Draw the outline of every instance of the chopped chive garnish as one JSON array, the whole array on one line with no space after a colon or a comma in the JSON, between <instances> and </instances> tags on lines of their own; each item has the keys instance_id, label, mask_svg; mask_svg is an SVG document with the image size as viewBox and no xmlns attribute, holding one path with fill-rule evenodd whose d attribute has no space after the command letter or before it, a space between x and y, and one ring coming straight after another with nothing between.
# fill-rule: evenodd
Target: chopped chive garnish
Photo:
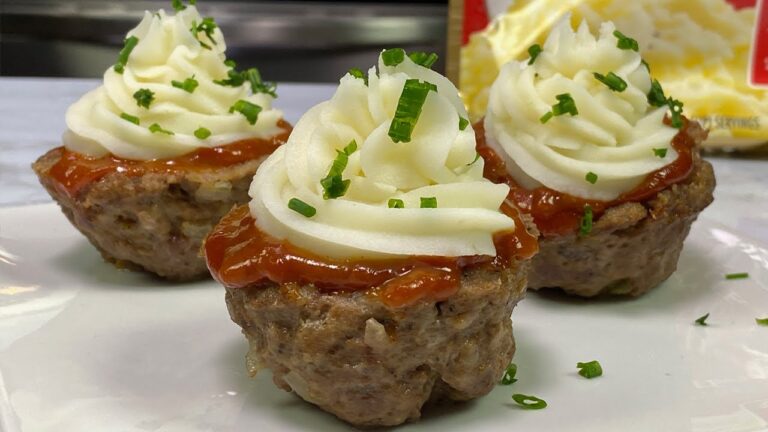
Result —
<instances>
[{"instance_id":1,"label":"chopped chive garnish","mask_svg":"<svg viewBox=\"0 0 768 432\"><path fill-rule=\"evenodd\" d=\"M623 92L627 87L627 83L620 77L614 73L610 71L606 76L596 72L593 74L596 79L607 86L610 90L617 92Z\"/></svg>"},{"instance_id":2,"label":"chopped chive garnish","mask_svg":"<svg viewBox=\"0 0 768 432\"><path fill-rule=\"evenodd\" d=\"M670 97L668 100L668 105L671 113L670 120L671 126L675 128L681 128L683 124L682 119L683 104L681 101L674 99Z\"/></svg>"},{"instance_id":3,"label":"chopped chive garnish","mask_svg":"<svg viewBox=\"0 0 768 432\"><path fill-rule=\"evenodd\" d=\"M708 313L704 315L695 320L695 324L703 326L707 326L706 320L707 320L710 314Z\"/></svg>"},{"instance_id":4,"label":"chopped chive garnish","mask_svg":"<svg viewBox=\"0 0 768 432\"><path fill-rule=\"evenodd\" d=\"M667 105L667 99L661 86L658 80L653 79L651 84L651 88L647 96L647 99L650 105L660 107Z\"/></svg>"},{"instance_id":5,"label":"chopped chive garnish","mask_svg":"<svg viewBox=\"0 0 768 432\"><path fill-rule=\"evenodd\" d=\"M626 36L616 29L613 34L617 39L617 47L623 50L628 50L639 51L639 47L638 42L634 39Z\"/></svg>"},{"instance_id":6,"label":"chopped chive garnish","mask_svg":"<svg viewBox=\"0 0 768 432\"><path fill-rule=\"evenodd\" d=\"M768 326L768 317L764 318L755 318L756 323L759 325L764 326Z\"/></svg>"},{"instance_id":7,"label":"chopped chive garnish","mask_svg":"<svg viewBox=\"0 0 768 432\"><path fill-rule=\"evenodd\" d=\"M172 86L183 90L189 93L193 93L196 88L197 88L199 84L194 75L191 77L186 79L182 82L174 80L171 81Z\"/></svg>"},{"instance_id":8,"label":"chopped chive garnish","mask_svg":"<svg viewBox=\"0 0 768 432\"><path fill-rule=\"evenodd\" d=\"M146 88L142 88L137 91L133 94L133 98L136 100L138 107L149 108L154 99L154 92Z\"/></svg>"},{"instance_id":9,"label":"chopped chive garnish","mask_svg":"<svg viewBox=\"0 0 768 432\"><path fill-rule=\"evenodd\" d=\"M213 18L209 17L204 17L200 24L197 24L194 20L190 29L191 33L200 44L204 48L210 50L211 46L205 43L199 39L198 34L202 32L213 45L217 45L217 42L213 39L213 34L217 26Z\"/></svg>"},{"instance_id":10,"label":"chopped chive garnish","mask_svg":"<svg viewBox=\"0 0 768 432\"><path fill-rule=\"evenodd\" d=\"M394 198L388 200L388 208L404 208L404 204L403 200Z\"/></svg>"},{"instance_id":11,"label":"chopped chive garnish","mask_svg":"<svg viewBox=\"0 0 768 432\"><path fill-rule=\"evenodd\" d=\"M356 141L353 139L348 145L344 147L343 152L348 156L355 152L358 148Z\"/></svg>"},{"instance_id":12,"label":"chopped chive garnish","mask_svg":"<svg viewBox=\"0 0 768 432\"><path fill-rule=\"evenodd\" d=\"M138 117L134 116L128 114L124 112L120 114L120 117L125 120L136 125L140 125L140 121Z\"/></svg>"},{"instance_id":13,"label":"chopped chive garnish","mask_svg":"<svg viewBox=\"0 0 768 432\"><path fill-rule=\"evenodd\" d=\"M464 131L469 124L469 120L463 117L459 117L459 127L460 131Z\"/></svg>"},{"instance_id":14,"label":"chopped chive garnish","mask_svg":"<svg viewBox=\"0 0 768 432\"><path fill-rule=\"evenodd\" d=\"M316 209L312 206L297 198L291 198L288 203L288 208L308 218L313 217L316 213Z\"/></svg>"},{"instance_id":15,"label":"chopped chive garnish","mask_svg":"<svg viewBox=\"0 0 768 432\"><path fill-rule=\"evenodd\" d=\"M598 175L593 172L588 172L585 176L585 180L590 183L593 184L595 184L596 183L598 179Z\"/></svg>"},{"instance_id":16,"label":"chopped chive garnish","mask_svg":"<svg viewBox=\"0 0 768 432\"><path fill-rule=\"evenodd\" d=\"M117 62L113 68L117 73L122 74L127 63L131 52L135 48L139 41L139 40L136 36L132 36L124 40L124 45L119 53Z\"/></svg>"},{"instance_id":17,"label":"chopped chive garnish","mask_svg":"<svg viewBox=\"0 0 768 432\"><path fill-rule=\"evenodd\" d=\"M236 68L236 62L232 59L228 59L224 61L224 65L228 66L229 68L234 69Z\"/></svg>"},{"instance_id":18,"label":"chopped chive garnish","mask_svg":"<svg viewBox=\"0 0 768 432\"><path fill-rule=\"evenodd\" d=\"M388 134L395 143L404 142L410 142L412 132L416 125L429 91L437 91L437 87L433 84L426 81L421 82L417 79L408 79L405 83L396 108L395 115L391 122Z\"/></svg>"},{"instance_id":19,"label":"chopped chive garnish","mask_svg":"<svg viewBox=\"0 0 768 432\"><path fill-rule=\"evenodd\" d=\"M597 360L587 362L578 362L577 365L579 375L589 379L600 376L604 373L600 364Z\"/></svg>"},{"instance_id":20,"label":"chopped chive garnish","mask_svg":"<svg viewBox=\"0 0 768 432\"><path fill-rule=\"evenodd\" d=\"M194 131L194 136L197 138L202 140L207 138L211 135L211 131L208 129L204 127L200 127Z\"/></svg>"},{"instance_id":21,"label":"chopped chive garnish","mask_svg":"<svg viewBox=\"0 0 768 432\"><path fill-rule=\"evenodd\" d=\"M515 378L517 370L517 365L514 363L509 363L501 379L500 384L503 385L508 385L512 384L518 380Z\"/></svg>"},{"instance_id":22,"label":"chopped chive garnish","mask_svg":"<svg viewBox=\"0 0 768 432\"><path fill-rule=\"evenodd\" d=\"M569 93L565 93L555 96L558 102L552 106L552 111L545 114L540 118L540 123L545 123L550 120L554 116L560 116L565 114L569 114L572 116L578 115L578 110L573 99Z\"/></svg>"},{"instance_id":23,"label":"chopped chive garnish","mask_svg":"<svg viewBox=\"0 0 768 432\"><path fill-rule=\"evenodd\" d=\"M528 409L542 409L547 407L547 404L544 400L534 396L519 394L513 394L512 397L513 400L522 407Z\"/></svg>"},{"instance_id":24,"label":"chopped chive garnish","mask_svg":"<svg viewBox=\"0 0 768 432\"><path fill-rule=\"evenodd\" d=\"M227 71L228 78L219 80L212 81L216 84L224 86L237 87L241 86L245 81L245 77L243 73L237 72L234 68Z\"/></svg>"},{"instance_id":25,"label":"chopped chive garnish","mask_svg":"<svg viewBox=\"0 0 768 432\"><path fill-rule=\"evenodd\" d=\"M361 70L358 68L351 68L348 72L351 76L355 77L355 78L363 80L364 83L367 87L368 83L368 78L366 74Z\"/></svg>"},{"instance_id":26,"label":"chopped chive garnish","mask_svg":"<svg viewBox=\"0 0 768 432\"><path fill-rule=\"evenodd\" d=\"M726 274L725 278L728 280L740 279L744 279L749 277L749 273L743 272L745 273L736 273Z\"/></svg>"},{"instance_id":27,"label":"chopped chive garnish","mask_svg":"<svg viewBox=\"0 0 768 432\"><path fill-rule=\"evenodd\" d=\"M337 155L332 164L326 177L319 181L324 190L323 195L324 199L333 199L341 197L345 195L351 183L351 179L343 180L342 175L348 163L348 158L353 152L357 150L357 145L354 139L341 151L337 151Z\"/></svg>"},{"instance_id":28,"label":"chopped chive garnish","mask_svg":"<svg viewBox=\"0 0 768 432\"><path fill-rule=\"evenodd\" d=\"M528 65L532 65L543 50L541 46L538 44L534 44L528 48L528 52L530 56L530 58L528 62Z\"/></svg>"},{"instance_id":29,"label":"chopped chive garnish","mask_svg":"<svg viewBox=\"0 0 768 432\"><path fill-rule=\"evenodd\" d=\"M475 158L471 162L466 165L469 166L470 166L474 164L481 158L480 154L476 152L476 154Z\"/></svg>"},{"instance_id":30,"label":"chopped chive garnish","mask_svg":"<svg viewBox=\"0 0 768 432\"><path fill-rule=\"evenodd\" d=\"M431 68L434 63L438 60L438 55L435 53L413 52L408 54L408 57L415 63L419 65L427 68Z\"/></svg>"},{"instance_id":31,"label":"chopped chive garnish","mask_svg":"<svg viewBox=\"0 0 768 432\"><path fill-rule=\"evenodd\" d=\"M186 9L187 6L183 4L183 0L173 0L171 1L173 9L178 12ZM189 0L189 4L191 5L195 5L196 4L196 0Z\"/></svg>"},{"instance_id":32,"label":"chopped chive garnish","mask_svg":"<svg viewBox=\"0 0 768 432\"><path fill-rule=\"evenodd\" d=\"M650 67L648 63L643 59L641 59L641 62L645 67L650 74Z\"/></svg>"},{"instance_id":33,"label":"chopped chive garnish","mask_svg":"<svg viewBox=\"0 0 768 432\"><path fill-rule=\"evenodd\" d=\"M258 116L262 109L260 106L247 101L241 99L236 102L229 110L230 113L238 112L242 114L247 120L249 124L254 125L258 118Z\"/></svg>"},{"instance_id":34,"label":"chopped chive garnish","mask_svg":"<svg viewBox=\"0 0 768 432\"><path fill-rule=\"evenodd\" d=\"M580 223L579 232L579 236L585 236L591 233L592 229L593 221L593 212L592 207L587 203L584 207L584 212Z\"/></svg>"},{"instance_id":35,"label":"chopped chive garnish","mask_svg":"<svg viewBox=\"0 0 768 432\"><path fill-rule=\"evenodd\" d=\"M250 68L243 72L245 78L251 85L252 93L264 93L269 95L273 97L273 98L277 98L276 91L277 84L273 82L266 82L262 81L261 75L257 68Z\"/></svg>"},{"instance_id":36,"label":"chopped chive garnish","mask_svg":"<svg viewBox=\"0 0 768 432\"><path fill-rule=\"evenodd\" d=\"M173 131L167 130L163 128L157 123L154 123L148 127L149 131L153 133L160 133L168 135L175 135Z\"/></svg>"},{"instance_id":37,"label":"chopped chive garnish","mask_svg":"<svg viewBox=\"0 0 768 432\"><path fill-rule=\"evenodd\" d=\"M669 149L663 148L653 148L653 152L655 156L661 158L665 158L667 154L668 150Z\"/></svg>"},{"instance_id":38,"label":"chopped chive garnish","mask_svg":"<svg viewBox=\"0 0 768 432\"><path fill-rule=\"evenodd\" d=\"M405 51L401 48L391 48L383 51L381 55L384 65L389 66L396 66L400 64L404 59L405 55Z\"/></svg>"},{"instance_id":39,"label":"chopped chive garnish","mask_svg":"<svg viewBox=\"0 0 768 432\"><path fill-rule=\"evenodd\" d=\"M437 208L437 198L435 197L420 197L420 208Z\"/></svg>"}]
</instances>

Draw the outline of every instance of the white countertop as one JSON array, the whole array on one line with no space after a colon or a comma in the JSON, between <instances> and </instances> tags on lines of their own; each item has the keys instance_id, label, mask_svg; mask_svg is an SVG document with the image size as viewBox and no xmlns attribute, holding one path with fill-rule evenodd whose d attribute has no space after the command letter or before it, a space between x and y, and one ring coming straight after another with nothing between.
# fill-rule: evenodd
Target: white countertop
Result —
<instances>
[{"instance_id":1,"label":"white countertop","mask_svg":"<svg viewBox=\"0 0 768 432\"><path fill-rule=\"evenodd\" d=\"M100 80L87 79L13 78L2 77L0 81L0 184L0 206L14 206L51 201L49 197L40 185L30 167L32 162L49 149L60 145L60 137L65 128L64 115L66 108L81 95L100 84ZM768 161L739 159L720 157L711 157L718 181L715 203L705 212L717 213L717 219L726 222L730 228L760 239L768 244L768 166ZM274 105L283 110L288 121L295 123L308 108L330 97L335 89L335 85L323 84L281 84L278 89L279 96Z\"/></svg>"}]
</instances>

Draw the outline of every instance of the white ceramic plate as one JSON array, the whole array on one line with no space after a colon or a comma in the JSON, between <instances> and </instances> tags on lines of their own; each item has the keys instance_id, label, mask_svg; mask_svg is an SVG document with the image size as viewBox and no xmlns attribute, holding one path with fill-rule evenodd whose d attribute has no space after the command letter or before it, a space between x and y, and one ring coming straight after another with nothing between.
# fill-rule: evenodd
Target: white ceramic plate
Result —
<instances>
[{"instance_id":1,"label":"white ceramic plate","mask_svg":"<svg viewBox=\"0 0 768 432\"><path fill-rule=\"evenodd\" d=\"M350 428L333 417L272 386L268 372L250 380L244 366L246 343L237 326L230 322L223 299L223 289L212 282L178 285L162 283L144 275L116 269L102 261L96 251L69 225L56 206L50 204L0 209L0 431L74 431L248 431L345 430ZM755 432L768 430L768 327L757 326L754 318L768 316L768 251L765 246L704 216L695 224L675 274L660 287L640 299L590 302L549 294L530 294L514 312L519 382L498 388L479 401L428 411L422 421L401 427L402 431L638 431ZM545 410L529 411L517 407L510 399L512 392L536 395L550 403ZM605 375L589 381L576 374L576 362L597 359L602 363ZM749 272L749 279L725 281L725 273ZM709 327L693 326L695 318L710 312Z\"/></svg>"}]
</instances>

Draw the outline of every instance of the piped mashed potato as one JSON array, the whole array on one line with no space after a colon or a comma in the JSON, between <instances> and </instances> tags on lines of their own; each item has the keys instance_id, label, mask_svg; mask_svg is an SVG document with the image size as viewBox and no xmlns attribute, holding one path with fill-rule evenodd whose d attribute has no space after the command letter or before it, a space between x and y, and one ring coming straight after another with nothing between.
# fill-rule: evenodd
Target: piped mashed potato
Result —
<instances>
[{"instance_id":1,"label":"piped mashed potato","mask_svg":"<svg viewBox=\"0 0 768 432\"><path fill-rule=\"evenodd\" d=\"M67 131L64 136L64 145L71 150L91 156L101 156L109 153L125 159L146 160L178 156L203 147L213 147L248 138L267 138L279 132L278 122L282 117L282 112L271 108L273 97L269 92L254 91L250 79L230 81L233 67L224 63L226 46L222 33L212 20L203 18L194 6L190 5L172 16L161 10L155 13L147 12L137 27L128 32L125 46L116 65L105 71L103 85L86 94L69 108L66 114ZM260 82L260 77L250 77Z\"/></svg>"},{"instance_id":2,"label":"piped mashed potato","mask_svg":"<svg viewBox=\"0 0 768 432\"><path fill-rule=\"evenodd\" d=\"M493 234L515 228L514 221L499 210L508 192L507 185L494 184L483 178L483 161L476 153L474 132L466 120L467 114L456 89L445 77L404 57L398 64L385 64L383 52L377 68L373 66L367 74L345 75L333 97L309 110L297 123L288 141L262 164L252 182L250 209L260 229L270 235L327 257L355 259L374 259L410 256L443 256L496 255ZM393 140L393 120L418 105L403 89L412 84L429 87L408 140ZM327 180L335 175L336 183Z\"/></svg>"},{"instance_id":3,"label":"piped mashed potato","mask_svg":"<svg viewBox=\"0 0 768 432\"><path fill-rule=\"evenodd\" d=\"M474 121L484 115L488 100L488 91L503 64L528 57L525 50L534 43L542 43L552 26L570 12L572 25L585 20L595 29L604 21L611 21L626 34L636 39L653 74L670 94L674 95L685 103L685 115L701 121L703 126L711 129L709 143L737 143L734 138L749 142L765 142L768 138L768 91L749 87L747 77L750 43L755 22L755 8L736 9L724 0L702 0L694 3L682 0L641 0L630 2L611 0L516 0L505 14L496 17L486 30L473 35L461 55L461 94Z\"/></svg>"},{"instance_id":4,"label":"piped mashed potato","mask_svg":"<svg viewBox=\"0 0 768 432\"><path fill-rule=\"evenodd\" d=\"M621 44L635 42L623 37L610 22L602 24L598 36L593 35L585 21L575 32L567 19L556 25L542 47L534 52L534 58L507 63L490 89L490 98L485 120L486 141L505 161L508 169L518 184L528 189L542 186L585 199L609 201L634 188L650 173L668 164L678 156L670 143L679 130L664 123L667 106L653 106L648 102L653 82L639 52ZM560 105L570 112L561 112Z\"/></svg>"}]
</instances>

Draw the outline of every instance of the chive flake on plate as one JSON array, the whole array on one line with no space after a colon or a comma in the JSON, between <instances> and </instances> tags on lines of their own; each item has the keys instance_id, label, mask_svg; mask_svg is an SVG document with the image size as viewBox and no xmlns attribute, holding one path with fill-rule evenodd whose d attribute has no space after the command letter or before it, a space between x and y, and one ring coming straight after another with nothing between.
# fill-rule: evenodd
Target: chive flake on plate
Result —
<instances>
[{"instance_id":1,"label":"chive flake on plate","mask_svg":"<svg viewBox=\"0 0 768 432\"><path fill-rule=\"evenodd\" d=\"M708 313L706 313L706 314L700 317L693 322L697 325L706 326L707 326L706 320L707 320L710 314Z\"/></svg>"},{"instance_id":2,"label":"chive flake on plate","mask_svg":"<svg viewBox=\"0 0 768 432\"><path fill-rule=\"evenodd\" d=\"M540 118L540 122L543 124L550 120L552 117L567 114L574 116L578 114L578 110L572 97L569 93L564 93L556 96L558 103L554 104L551 111L546 113Z\"/></svg>"},{"instance_id":3,"label":"chive flake on plate","mask_svg":"<svg viewBox=\"0 0 768 432\"><path fill-rule=\"evenodd\" d=\"M749 274L745 272L741 272L743 273L735 273L727 274L725 275L725 279L730 280L740 279L744 279L749 277Z\"/></svg>"},{"instance_id":4,"label":"chive flake on plate","mask_svg":"<svg viewBox=\"0 0 768 432\"><path fill-rule=\"evenodd\" d=\"M437 198L435 197L420 197L420 208L437 208Z\"/></svg>"},{"instance_id":5,"label":"chive flake on plate","mask_svg":"<svg viewBox=\"0 0 768 432\"><path fill-rule=\"evenodd\" d=\"M668 150L665 148L653 148L653 152L655 156L661 158L665 158L667 154Z\"/></svg>"},{"instance_id":6,"label":"chive flake on plate","mask_svg":"<svg viewBox=\"0 0 768 432\"><path fill-rule=\"evenodd\" d=\"M260 106L247 101L241 99L236 102L229 110L230 113L239 112L245 117L249 124L254 125L258 118L258 116L262 109Z\"/></svg>"},{"instance_id":7,"label":"chive flake on plate","mask_svg":"<svg viewBox=\"0 0 768 432\"><path fill-rule=\"evenodd\" d=\"M585 180L590 183L593 184L595 184L596 183L598 179L598 175L593 172L589 171L585 176Z\"/></svg>"},{"instance_id":8,"label":"chive flake on plate","mask_svg":"<svg viewBox=\"0 0 768 432\"><path fill-rule=\"evenodd\" d=\"M413 52L408 54L408 57L416 64L427 68L431 68L438 59L438 55L435 53Z\"/></svg>"},{"instance_id":9,"label":"chive flake on plate","mask_svg":"<svg viewBox=\"0 0 768 432\"><path fill-rule=\"evenodd\" d=\"M514 363L509 363L500 381L500 385L510 385L519 380L515 378L517 371L517 365Z\"/></svg>"},{"instance_id":10,"label":"chive flake on plate","mask_svg":"<svg viewBox=\"0 0 768 432\"><path fill-rule=\"evenodd\" d=\"M148 127L149 131L153 133L159 133L171 136L176 134L175 133L169 130L162 128L158 123L154 123Z\"/></svg>"},{"instance_id":11,"label":"chive flake on plate","mask_svg":"<svg viewBox=\"0 0 768 432\"><path fill-rule=\"evenodd\" d=\"M513 394L512 398L517 404L526 409L542 409L547 407L546 401L537 397L529 395L517 394Z\"/></svg>"},{"instance_id":12,"label":"chive flake on plate","mask_svg":"<svg viewBox=\"0 0 768 432\"><path fill-rule=\"evenodd\" d=\"M383 51L381 55L383 62L385 66L396 66L400 64L404 60L405 56L405 51L401 48L392 48Z\"/></svg>"},{"instance_id":13,"label":"chive flake on plate","mask_svg":"<svg viewBox=\"0 0 768 432\"><path fill-rule=\"evenodd\" d=\"M593 212L592 207L587 203L584 207L584 212L580 223L579 230L579 236L585 236L591 233L592 229L593 221Z\"/></svg>"},{"instance_id":14,"label":"chive flake on plate","mask_svg":"<svg viewBox=\"0 0 768 432\"><path fill-rule=\"evenodd\" d=\"M468 163L467 166L471 166L477 162L481 157L479 153L477 151L475 157L472 162Z\"/></svg>"},{"instance_id":15,"label":"chive flake on plate","mask_svg":"<svg viewBox=\"0 0 768 432\"><path fill-rule=\"evenodd\" d=\"M367 87L368 83L368 79L367 76L361 69L352 67L354 68L349 69L348 73L355 78L363 80L364 83Z\"/></svg>"},{"instance_id":16,"label":"chive flake on plate","mask_svg":"<svg viewBox=\"0 0 768 432\"><path fill-rule=\"evenodd\" d=\"M768 317L764 318L755 318L756 323L759 325L764 326L768 326Z\"/></svg>"},{"instance_id":17,"label":"chive flake on plate","mask_svg":"<svg viewBox=\"0 0 768 432\"><path fill-rule=\"evenodd\" d=\"M433 84L426 81L421 82L417 79L408 79L405 83L396 108L395 115L391 122L388 134L394 143L405 142L410 142L412 132L416 125L429 91L437 91L437 87Z\"/></svg>"},{"instance_id":18,"label":"chive flake on plate","mask_svg":"<svg viewBox=\"0 0 768 432\"><path fill-rule=\"evenodd\" d=\"M288 203L288 208L308 218L313 217L316 213L316 209L312 206L303 201L298 198L291 198Z\"/></svg>"},{"instance_id":19,"label":"chive flake on plate","mask_svg":"<svg viewBox=\"0 0 768 432\"><path fill-rule=\"evenodd\" d=\"M186 79L182 82L174 80L171 81L172 86L180 89L185 91L189 93L193 93L196 88L198 87L199 83L195 78L195 74L191 77Z\"/></svg>"},{"instance_id":20,"label":"chive flake on plate","mask_svg":"<svg viewBox=\"0 0 768 432\"><path fill-rule=\"evenodd\" d=\"M199 139L203 140L207 138L212 134L210 130L204 127L200 127L194 131L194 136Z\"/></svg>"},{"instance_id":21,"label":"chive flake on plate","mask_svg":"<svg viewBox=\"0 0 768 432\"><path fill-rule=\"evenodd\" d=\"M125 120L136 125L140 125L140 121L138 117L134 116L128 114L124 112L120 114L120 117Z\"/></svg>"},{"instance_id":22,"label":"chive flake on plate","mask_svg":"<svg viewBox=\"0 0 768 432\"><path fill-rule=\"evenodd\" d=\"M117 62L113 68L116 73L122 74L127 63L130 55L132 51L136 46L140 40L136 36L132 36L124 40L124 45L119 53Z\"/></svg>"},{"instance_id":23,"label":"chive flake on plate","mask_svg":"<svg viewBox=\"0 0 768 432\"><path fill-rule=\"evenodd\" d=\"M154 100L155 93L150 90L146 88L141 88L133 94L133 97L136 101L138 106L148 109L150 105Z\"/></svg>"},{"instance_id":24,"label":"chive flake on plate","mask_svg":"<svg viewBox=\"0 0 768 432\"><path fill-rule=\"evenodd\" d=\"M579 375L580 375L588 379L601 376L604 373L600 364L597 360L594 360L589 362L578 362L577 365Z\"/></svg>"},{"instance_id":25,"label":"chive flake on plate","mask_svg":"<svg viewBox=\"0 0 768 432\"><path fill-rule=\"evenodd\" d=\"M628 50L639 51L639 46L638 42L634 39L623 34L618 30L614 30L613 34L617 39L617 47L623 50Z\"/></svg>"},{"instance_id":26,"label":"chive flake on plate","mask_svg":"<svg viewBox=\"0 0 768 432\"><path fill-rule=\"evenodd\" d=\"M530 58L527 64L532 65L543 50L542 47L538 44L533 44L535 45L531 45L528 49L528 53L530 56Z\"/></svg>"},{"instance_id":27,"label":"chive flake on plate","mask_svg":"<svg viewBox=\"0 0 768 432\"><path fill-rule=\"evenodd\" d=\"M394 198L388 200L388 208L398 208L396 209L404 208L404 204L403 200Z\"/></svg>"},{"instance_id":28,"label":"chive flake on plate","mask_svg":"<svg viewBox=\"0 0 768 432\"><path fill-rule=\"evenodd\" d=\"M620 77L614 73L610 71L606 76L596 72L592 74L596 79L605 85L611 90L615 92L623 92L627 87L627 83Z\"/></svg>"}]
</instances>

